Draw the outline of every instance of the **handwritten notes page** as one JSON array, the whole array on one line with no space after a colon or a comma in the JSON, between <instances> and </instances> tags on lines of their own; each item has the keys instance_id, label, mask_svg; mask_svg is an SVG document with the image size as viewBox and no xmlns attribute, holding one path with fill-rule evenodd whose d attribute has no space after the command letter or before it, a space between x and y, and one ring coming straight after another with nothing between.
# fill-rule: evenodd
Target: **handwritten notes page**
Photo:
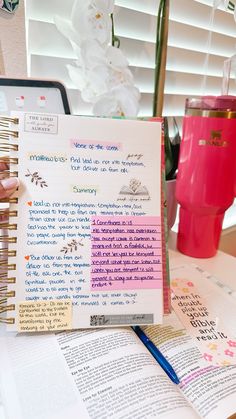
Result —
<instances>
[{"instance_id":1,"label":"handwritten notes page","mask_svg":"<svg viewBox=\"0 0 236 419\"><path fill-rule=\"evenodd\" d=\"M20 331L56 330L66 323L66 328L161 323L163 308L162 260L161 185L161 123L140 121L82 117L67 115L24 114L16 113L20 115L19 132L19 151L11 155L19 158L18 172L21 184L18 192L19 201L15 208L18 212L17 223L17 244L16 283L9 288L16 290L15 302L17 309L17 326ZM64 304L50 315L50 302L55 304L58 300ZM45 306L36 307L38 302L46 302ZM10 248L15 249L16 245L11 243ZM72 302L72 311L68 306Z\"/></svg>"}]
</instances>

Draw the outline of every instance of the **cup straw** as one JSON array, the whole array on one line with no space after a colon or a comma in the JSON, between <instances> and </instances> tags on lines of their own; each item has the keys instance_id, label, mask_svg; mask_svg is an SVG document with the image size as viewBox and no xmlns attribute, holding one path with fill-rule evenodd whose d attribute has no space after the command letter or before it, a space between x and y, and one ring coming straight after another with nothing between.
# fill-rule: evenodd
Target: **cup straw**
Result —
<instances>
[{"instance_id":1,"label":"cup straw","mask_svg":"<svg viewBox=\"0 0 236 419\"><path fill-rule=\"evenodd\" d=\"M222 81L221 94L224 95L228 95L229 89L230 77L231 69L236 70L236 54L233 55L233 56L225 60L223 66L223 76Z\"/></svg>"}]
</instances>

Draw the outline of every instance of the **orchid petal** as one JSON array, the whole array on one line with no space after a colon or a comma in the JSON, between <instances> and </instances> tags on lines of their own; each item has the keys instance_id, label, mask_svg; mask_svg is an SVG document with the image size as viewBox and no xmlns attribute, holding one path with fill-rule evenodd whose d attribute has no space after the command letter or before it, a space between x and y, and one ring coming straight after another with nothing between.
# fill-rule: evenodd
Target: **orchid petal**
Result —
<instances>
[{"instance_id":1,"label":"orchid petal","mask_svg":"<svg viewBox=\"0 0 236 419\"><path fill-rule=\"evenodd\" d=\"M58 16L55 16L54 21L57 28L64 36L72 42L77 43L79 40L76 32L73 27L71 23L68 19L64 19Z\"/></svg>"},{"instance_id":2,"label":"orchid petal","mask_svg":"<svg viewBox=\"0 0 236 419\"><path fill-rule=\"evenodd\" d=\"M108 62L108 64L115 67L119 66L120 67L126 67L128 64L128 62L126 58L121 50L117 48L112 46L108 46L107 51L106 49L106 54Z\"/></svg>"},{"instance_id":3,"label":"orchid petal","mask_svg":"<svg viewBox=\"0 0 236 419\"><path fill-rule=\"evenodd\" d=\"M96 39L90 40L92 39L84 41L81 45L82 50L81 57L84 62L86 67L91 68L92 68L104 62L105 60L105 53L104 49Z\"/></svg>"},{"instance_id":4,"label":"orchid petal","mask_svg":"<svg viewBox=\"0 0 236 419\"><path fill-rule=\"evenodd\" d=\"M69 64L68 63L67 67L69 75L71 79L74 84L79 90L83 90L86 86L86 82L84 73L79 68Z\"/></svg>"},{"instance_id":5,"label":"orchid petal","mask_svg":"<svg viewBox=\"0 0 236 419\"><path fill-rule=\"evenodd\" d=\"M111 19L109 15L108 16L106 11L104 12L96 8L83 7L83 10L75 10L71 17L72 25L80 37L80 39L87 40L85 39L92 38L97 39L101 44L108 43L110 39L111 29Z\"/></svg>"},{"instance_id":6,"label":"orchid petal","mask_svg":"<svg viewBox=\"0 0 236 419\"><path fill-rule=\"evenodd\" d=\"M86 82L87 82L85 87L82 91L81 93L81 97L87 102L95 102L98 98L99 96L104 95L107 91L108 90L106 80L106 74L107 68L105 67L98 67L93 70L87 70L86 73Z\"/></svg>"},{"instance_id":7,"label":"orchid petal","mask_svg":"<svg viewBox=\"0 0 236 419\"><path fill-rule=\"evenodd\" d=\"M113 89L107 94L100 98L95 104L93 108L94 115L115 116L124 116L128 117L137 115L139 108L137 97L137 89L133 90L133 91L123 86Z\"/></svg>"},{"instance_id":8,"label":"orchid petal","mask_svg":"<svg viewBox=\"0 0 236 419\"><path fill-rule=\"evenodd\" d=\"M114 9L114 0L95 0L94 2L96 5L97 9L100 9L104 11L108 14L109 14L113 13Z\"/></svg>"},{"instance_id":9,"label":"orchid petal","mask_svg":"<svg viewBox=\"0 0 236 419\"><path fill-rule=\"evenodd\" d=\"M93 107L93 114L96 116L118 116L117 112L118 106L117 100L115 98L109 97L105 96L107 97L103 97L98 100Z\"/></svg>"},{"instance_id":10,"label":"orchid petal","mask_svg":"<svg viewBox=\"0 0 236 419\"><path fill-rule=\"evenodd\" d=\"M110 45L112 24L110 15L114 9L114 0L75 0L72 9L71 16L71 20L61 19L56 17L55 21L58 29L71 43L76 59L74 64L67 67L70 78L75 86L80 90L82 99L86 102L93 103L93 114L109 116L115 115L136 116L139 109L139 101L140 97L139 90L133 85L133 76L128 67L128 62L122 51Z\"/></svg>"}]
</instances>

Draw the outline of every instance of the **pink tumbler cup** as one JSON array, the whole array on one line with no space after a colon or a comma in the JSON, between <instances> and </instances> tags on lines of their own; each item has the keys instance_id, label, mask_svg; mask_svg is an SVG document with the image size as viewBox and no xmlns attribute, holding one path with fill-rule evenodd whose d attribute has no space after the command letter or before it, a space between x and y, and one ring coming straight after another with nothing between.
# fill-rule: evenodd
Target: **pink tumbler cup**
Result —
<instances>
[{"instance_id":1,"label":"pink tumbler cup","mask_svg":"<svg viewBox=\"0 0 236 419\"><path fill-rule=\"evenodd\" d=\"M204 97L187 99L183 127L183 132L180 150L176 188L176 197L180 207L180 216L177 240L177 247L180 252L193 257L206 258L214 256L218 248L225 210L232 205L234 199L236 164L236 96L206 96Z\"/></svg>"}]
</instances>

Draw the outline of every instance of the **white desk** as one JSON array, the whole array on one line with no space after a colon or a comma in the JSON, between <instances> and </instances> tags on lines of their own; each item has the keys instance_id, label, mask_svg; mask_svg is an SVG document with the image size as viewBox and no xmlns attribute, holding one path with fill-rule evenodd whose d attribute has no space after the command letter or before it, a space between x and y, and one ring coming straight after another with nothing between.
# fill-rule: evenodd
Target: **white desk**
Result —
<instances>
[{"instance_id":1,"label":"white desk","mask_svg":"<svg viewBox=\"0 0 236 419\"><path fill-rule=\"evenodd\" d=\"M234 291L235 300L236 302L236 257L227 254L220 251L213 257L204 259L188 257L189 256L184 255L176 250L176 233L170 231L169 238L169 250L170 268L178 263L182 263L189 264L193 263L197 265L203 269L216 277L222 283L227 287Z\"/></svg>"}]
</instances>

